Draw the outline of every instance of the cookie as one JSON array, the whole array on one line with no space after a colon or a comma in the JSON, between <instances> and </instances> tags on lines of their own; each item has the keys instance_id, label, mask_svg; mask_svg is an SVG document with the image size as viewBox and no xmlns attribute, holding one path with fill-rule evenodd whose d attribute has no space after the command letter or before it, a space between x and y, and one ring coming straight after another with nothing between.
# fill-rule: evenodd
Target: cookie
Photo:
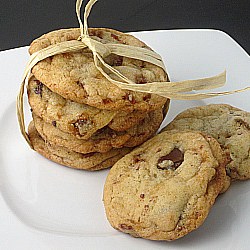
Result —
<instances>
[{"instance_id":1,"label":"cookie","mask_svg":"<svg viewBox=\"0 0 250 250\"><path fill-rule=\"evenodd\" d=\"M234 181L235 179L242 180L249 179L250 177L250 113L225 104L210 104L212 105L203 106L189 109L179 114L164 130L170 130L174 129L183 130L199 130L211 135L219 142L228 156L231 160L229 164L226 167L227 173Z\"/></svg>"},{"instance_id":2,"label":"cookie","mask_svg":"<svg viewBox=\"0 0 250 250\"><path fill-rule=\"evenodd\" d=\"M63 131L87 139L99 129L107 125L112 129L118 131L124 131L137 124L147 116L147 112L141 111L135 111L131 112L121 111L122 112L97 109L88 105L78 103L68 100L53 92L40 82L34 77L32 77L29 82L27 88L29 103L34 113L43 118L47 122L53 124L57 124L57 127Z\"/></svg>"},{"instance_id":3,"label":"cookie","mask_svg":"<svg viewBox=\"0 0 250 250\"><path fill-rule=\"evenodd\" d=\"M64 132L59 129L55 126L50 123L46 123L40 118L34 114L33 115L35 126L39 133L45 141L50 141L52 144L65 147L71 150L82 153L99 152L107 152L113 148L130 147L134 147L144 142L156 133L162 121L163 117L161 110L156 110L149 113L145 119L139 124L131 128L127 131L122 132L118 132L111 130L108 126L100 130L93 135L87 140L79 139L72 135Z\"/></svg>"},{"instance_id":4,"label":"cookie","mask_svg":"<svg viewBox=\"0 0 250 250\"><path fill-rule=\"evenodd\" d=\"M31 122L28 129L29 137L35 151L47 158L55 162L68 167L78 169L82 169L92 171L104 169L111 167L112 165L131 150L127 148L117 149L113 149L105 153L97 153L83 154L72 151L70 151L66 148L52 145L48 142L45 142L40 136L36 130L34 126L33 122Z\"/></svg>"},{"instance_id":5,"label":"cookie","mask_svg":"<svg viewBox=\"0 0 250 250\"><path fill-rule=\"evenodd\" d=\"M116 115L111 121L108 125L112 130L119 131L125 131L136 125L141 121L147 116L147 112L138 110L134 110L136 111L130 112L122 111L116 114Z\"/></svg>"},{"instance_id":6,"label":"cookie","mask_svg":"<svg viewBox=\"0 0 250 250\"><path fill-rule=\"evenodd\" d=\"M225 186L226 178L226 174L225 169L226 159L218 143L214 138L206 136L197 132L175 132L171 131L161 133L134 150L118 161L112 168L108 175L105 183L103 200L107 217L111 225L116 229L129 234L135 237L140 237L153 240L174 240L179 238L199 227L204 221L208 214L211 207L214 203L216 198Z\"/></svg>"},{"instance_id":7,"label":"cookie","mask_svg":"<svg viewBox=\"0 0 250 250\"><path fill-rule=\"evenodd\" d=\"M40 62L33 67L32 72L36 78L52 90L67 99L80 103L84 103L101 109L118 110L142 110L147 111L160 109L167 99L154 94L134 92L121 89L107 80L95 67L92 54L90 50L87 48L77 52L59 54L48 58ZM103 59L131 80L139 84L150 82L158 82L167 81L168 77L164 71L159 67L143 61L115 55L112 54ZM65 29L53 31L38 38L31 43L29 51L32 54L50 45L65 41L76 40L80 35L80 30L76 28L71 29ZM133 36L109 29L105 28L89 29L89 33L92 38L98 41L124 44L141 47L148 48L145 44ZM110 74L111 77L118 78Z\"/></svg>"},{"instance_id":8,"label":"cookie","mask_svg":"<svg viewBox=\"0 0 250 250\"><path fill-rule=\"evenodd\" d=\"M64 132L71 133L78 137L85 139L87 139L99 129L105 126L113 119L116 114L116 111L111 111L98 109L84 104L80 104L66 99L48 89L45 85L39 81L33 76L29 81L29 83L27 87L29 103L31 107L33 112L37 115L41 117L47 122L56 126Z\"/></svg>"},{"instance_id":9,"label":"cookie","mask_svg":"<svg viewBox=\"0 0 250 250\"><path fill-rule=\"evenodd\" d=\"M124 131L130 129L131 127L136 125L141 121L146 118L146 117L148 113L144 111L140 111L136 110L132 112L127 112L123 111L119 112L108 125L112 130L119 131ZM168 99L162 108L163 114L164 119L168 111L170 103L170 100Z\"/></svg>"}]
</instances>

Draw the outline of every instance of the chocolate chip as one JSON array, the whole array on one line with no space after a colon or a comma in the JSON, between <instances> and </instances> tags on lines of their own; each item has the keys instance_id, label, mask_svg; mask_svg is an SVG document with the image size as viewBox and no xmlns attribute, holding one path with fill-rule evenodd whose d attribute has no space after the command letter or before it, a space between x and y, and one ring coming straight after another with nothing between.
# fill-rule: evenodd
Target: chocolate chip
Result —
<instances>
[{"instance_id":1,"label":"chocolate chip","mask_svg":"<svg viewBox=\"0 0 250 250\"><path fill-rule=\"evenodd\" d=\"M146 94L144 97L143 95L143 100L146 101L147 101L151 98L151 94L150 93Z\"/></svg>"},{"instance_id":2,"label":"chocolate chip","mask_svg":"<svg viewBox=\"0 0 250 250\"><path fill-rule=\"evenodd\" d=\"M55 128L56 126L56 121L52 121L52 124Z\"/></svg>"},{"instance_id":3,"label":"chocolate chip","mask_svg":"<svg viewBox=\"0 0 250 250\"><path fill-rule=\"evenodd\" d=\"M140 158L135 157L134 160L135 165L136 163L140 162Z\"/></svg>"},{"instance_id":4,"label":"chocolate chip","mask_svg":"<svg viewBox=\"0 0 250 250\"><path fill-rule=\"evenodd\" d=\"M183 228L182 226L178 225L176 228L177 231L181 231Z\"/></svg>"},{"instance_id":5,"label":"chocolate chip","mask_svg":"<svg viewBox=\"0 0 250 250\"><path fill-rule=\"evenodd\" d=\"M248 130L250 130L250 127L248 123L241 119L236 119L236 122L239 127L243 127L247 129Z\"/></svg>"},{"instance_id":6,"label":"chocolate chip","mask_svg":"<svg viewBox=\"0 0 250 250\"><path fill-rule=\"evenodd\" d=\"M114 58L113 62L113 66L121 66L123 62L123 57L119 56L118 56Z\"/></svg>"},{"instance_id":7,"label":"chocolate chip","mask_svg":"<svg viewBox=\"0 0 250 250\"><path fill-rule=\"evenodd\" d=\"M143 84L147 83L147 82L146 78L142 75L141 75L137 77L135 81L136 81L137 84Z\"/></svg>"},{"instance_id":8,"label":"chocolate chip","mask_svg":"<svg viewBox=\"0 0 250 250\"><path fill-rule=\"evenodd\" d=\"M36 80L36 83L37 85L34 90L34 93L41 96L42 98L42 93L43 85L40 81Z\"/></svg>"},{"instance_id":9,"label":"chocolate chip","mask_svg":"<svg viewBox=\"0 0 250 250\"><path fill-rule=\"evenodd\" d=\"M146 196L144 194L140 194L140 198L144 199L143 198Z\"/></svg>"},{"instance_id":10,"label":"chocolate chip","mask_svg":"<svg viewBox=\"0 0 250 250\"><path fill-rule=\"evenodd\" d=\"M76 84L81 87L84 88L84 84L85 85L82 81L78 80L77 82L76 80Z\"/></svg>"},{"instance_id":11,"label":"chocolate chip","mask_svg":"<svg viewBox=\"0 0 250 250\"><path fill-rule=\"evenodd\" d=\"M145 62L143 60L140 66L140 68L145 68L146 66Z\"/></svg>"},{"instance_id":12,"label":"chocolate chip","mask_svg":"<svg viewBox=\"0 0 250 250\"><path fill-rule=\"evenodd\" d=\"M230 164L228 163L232 162L232 158L231 157L230 152L229 152L225 150L226 164Z\"/></svg>"},{"instance_id":13,"label":"chocolate chip","mask_svg":"<svg viewBox=\"0 0 250 250\"><path fill-rule=\"evenodd\" d=\"M84 125L87 121L87 119L81 119L77 120L78 121L74 124L78 127Z\"/></svg>"},{"instance_id":14,"label":"chocolate chip","mask_svg":"<svg viewBox=\"0 0 250 250\"><path fill-rule=\"evenodd\" d=\"M170 153L166 155L159 158L157 166L158 169L169 170L176 170L182 163L184 159L184 155L178 148L174 148Z\"/></svg>"},{"instance_id":15,"label":"chocolate chip","mask_svg":"<svg viewBox=\"0 0 250 250\"><path fill-rule=\"evenodd\" d=\"M124 224L120 224L119 226L121 229L128 230L132 230L133 229L132 226Z\"/></svg>"},{"instance_id":16,"label":"chocolate chip","mask_svg":"<svg viewBox=\"0 0 250 250\"><path fill-rule=\"evenodd\" d=\"M229 177L231 173L231 169L230 168L226 168L226 173Z\"/></svg>"},{"instance_id":17,"label":"chocolate chip","mask_svg":"<svg viewBox=\"0 0 250 250\"><path fill-rule=\"evenodd\" d=\"M82 119L78 119L76 122L72 123L74 127L78 129L81 128L82 128L82 127L87 125L88 126L92 124L91 121L85 118L80 118Z\"/></svg>"},{"instance_id":18,"label":"chocolate chip","mask_svg":"<svg viewBox=\"0 0 250 250\"><path fill-rule=\"evenodd\" d=\"M122 97L123 100L128 100L128 98L129 94L127 93L123 96Z\"/></svg>"}]
</instances>

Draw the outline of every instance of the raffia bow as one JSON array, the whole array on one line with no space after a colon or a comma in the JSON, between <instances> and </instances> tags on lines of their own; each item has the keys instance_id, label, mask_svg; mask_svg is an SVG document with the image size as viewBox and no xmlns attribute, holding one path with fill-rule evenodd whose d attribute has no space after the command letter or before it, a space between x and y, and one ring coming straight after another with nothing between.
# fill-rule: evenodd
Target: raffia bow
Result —
<instances>
[{"instance_id":1,"label":"raffia bow","mask_svg":"<svg viewBox=\"0 0 250 250\"><path fill-rule=\"evenodd\" d=\"M207 90L217 88L223 86L226 81L226 71L220 74L212 77L193 80L189 80L177 82L153 82L142 84L136 84L104 61L104 58L110 54L114 54L148 62L160 67L166 72L161 56L155 52L145 48L130 46L130 45L107 43L104 44L93 39L89 36L87 20L93 6L98 0L90 0L85 7L84 16L84 23L81 21L80 12L83 0L76 0L76 12L80 27L81 36L76 40L67 41L51 45L43 49L32 54L25 69L20 90L17 99L17 114L21 132L31 148L33 148L25 129L23 106L23 101L24 87L28 82L32 68L39 62L51 56L58 54L78 51L88 47L88 49L92 51L95 65L105 78L117 86L122 89L156 94L171 99L188 100L201 99L240 92L250 89L250 86L244 89L226 92L210 93L184 93L196 90ZM107 69L117 76L120 80L114 80L105 72L103 68Z\"/></svg>"}]
</instances>

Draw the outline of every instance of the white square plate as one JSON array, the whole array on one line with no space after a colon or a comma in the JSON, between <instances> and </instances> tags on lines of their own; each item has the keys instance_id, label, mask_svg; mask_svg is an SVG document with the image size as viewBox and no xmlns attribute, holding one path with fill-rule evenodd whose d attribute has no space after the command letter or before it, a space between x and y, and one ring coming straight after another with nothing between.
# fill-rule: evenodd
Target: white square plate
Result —
<instances>
[{"instance_id":1,"label":"white square plate","mask_svg":"<svg viewBox=\"0 0 250 250\"><path fill-rule=\"evenodd\" d=\"M0 104L0 148L1 152L0 159L0 232L1 238L0 249L140 249L249 249L250 243L249 231L250 219L250 181L233 183L228 191L219 197L204 224L197 230L174 242L155 242L142 239L137 239L116 231L107 222L102 201L102 190L108 170L93 172L80 171L63 167L48 160L30 150L19 132L16 116L15 101L24 67L28 59L27 47L0 52L0 77L1 81ZM215 75L227 69L227 85L215 91L226 91L245 87L250 85L250 59L246 52L231 38L223 32L212 30L175 30L170 31L159 31L137 32L133 34L144 41L160 54L163 58L172 81L205 77ZM212 103L227 103L245 110L250 111L249 91L237 94L199 101L172 101L171 107L164 124L168 123L176 114L187 108ZM26 104L26 119L30 121L29 109Z\"/></svg>"}]
</instances>

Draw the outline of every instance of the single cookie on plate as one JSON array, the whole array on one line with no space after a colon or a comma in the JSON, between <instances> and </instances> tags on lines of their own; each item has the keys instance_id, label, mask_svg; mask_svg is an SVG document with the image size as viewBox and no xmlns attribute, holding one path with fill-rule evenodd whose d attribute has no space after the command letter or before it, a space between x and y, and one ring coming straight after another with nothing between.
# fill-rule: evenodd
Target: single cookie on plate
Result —
<instances>
[{"instance_id":1,"label":"single cookie on plate","mask_svg":"<svg viewBox=\"0 0 250 250\"><path fill-rule=\"evenodd\" d=\"M227 174L234 180L244 180L250 178L250 113L225 104L209 104L211 105L197 107L189 109L177 115L173 121L163 129L163 131L175 129L180 130L196 130L204 132L211 135L218 141L225 152L231 160L226 167Z\"/></svg>"},{"instance_id":2,"label":"single cookie on plate","mask_svg":"<svg viewBox=\"0 0 250 250\"><path fill-rule=\"evenodd\" d=\"M88 139L80 139L71 134L64 132L57 128L56 124L47 123L41 118L34 114L33 113L33 118L35 126L42 138L46 141L48 141L52 144L65 147L71 150L82 153L86 154L92 152L107 152L113 148L130 147L134 147L144 142L155 134L160 126L162 122L163 118L163 114L162 110L157 110L151 112L147 114L144 120L143 120L137 125L127 130L128 131L119 132L112 130L108 127L105 127L99 130Z\"/></svg>"},{"instance_id":3,"label":"single cookie on plate","mask_svg":"<svg viewBox=\"0 0 250 250\"><path fill-rule=\"evenodd\" d=\"M36 78L52 90L67 99L80 103L84 103L101 109L124 110L128 111L139 110L149 111L158 109L162 107L167 99L154 94L129 91L121 89L106 79L99 71L94 64L93 56L90 50L87 48L80 51L69 53L64 53L52 56L39 62L33 67L32 72ZM107 63L111 65L117 70L136 83L141 84L149 82L157 82L168 81L168 77L164 70L159 67L147 62L112 54L104 58ZM29 51L32 54L51 45L70 40L77 40L80 35L80 29L75 28L71 29L65 29L53 31L38 38L31 43ZM151 49L136 38L130 35L110 29L104 28L94 28L89 30L89 35L94 39L103 43L111 42L112 43L124 44ZM107 72L112 77L116 80L118 78Z\"/></svg>"},{"instance_id":4,"label":"single cookie on plate","mask_svg":"<svg viewBox=\"0 0 250 250\"><path fill-rule=\"evenodd\" d=\"M224 189L227 184L227 179L225 170L225 166L227 159L224 155L217 141L213 138L198 132L186 132L173 131L169 132L164 132L156 136L131 152L118 161L112 168L107 177L104 189L103 199L107 217L111 225L116 229L136 237L140 237L153 240L174 240L183 236L197 228L203 223L207 216L219 193Z\"/></svg>"},{"instance_id":5,"label":"single cookie on plate","mask_svg":"<svg viewBox=\"0 0 250 250\"><path fill-rule=\"evenodd\" d=\"M28 129L29 138L33 146L35 151L47 158L55 162L68 167L78 169L82 169L92 171L104 169L111 167L113 164L129 152L132 150L128 148L112 149L105 153L95 153L83 154L72 151L70 151L66 148L58 146L52 145L48 142L44 141L37 131L32 121Z\"/></svg>"}]
</instances>

